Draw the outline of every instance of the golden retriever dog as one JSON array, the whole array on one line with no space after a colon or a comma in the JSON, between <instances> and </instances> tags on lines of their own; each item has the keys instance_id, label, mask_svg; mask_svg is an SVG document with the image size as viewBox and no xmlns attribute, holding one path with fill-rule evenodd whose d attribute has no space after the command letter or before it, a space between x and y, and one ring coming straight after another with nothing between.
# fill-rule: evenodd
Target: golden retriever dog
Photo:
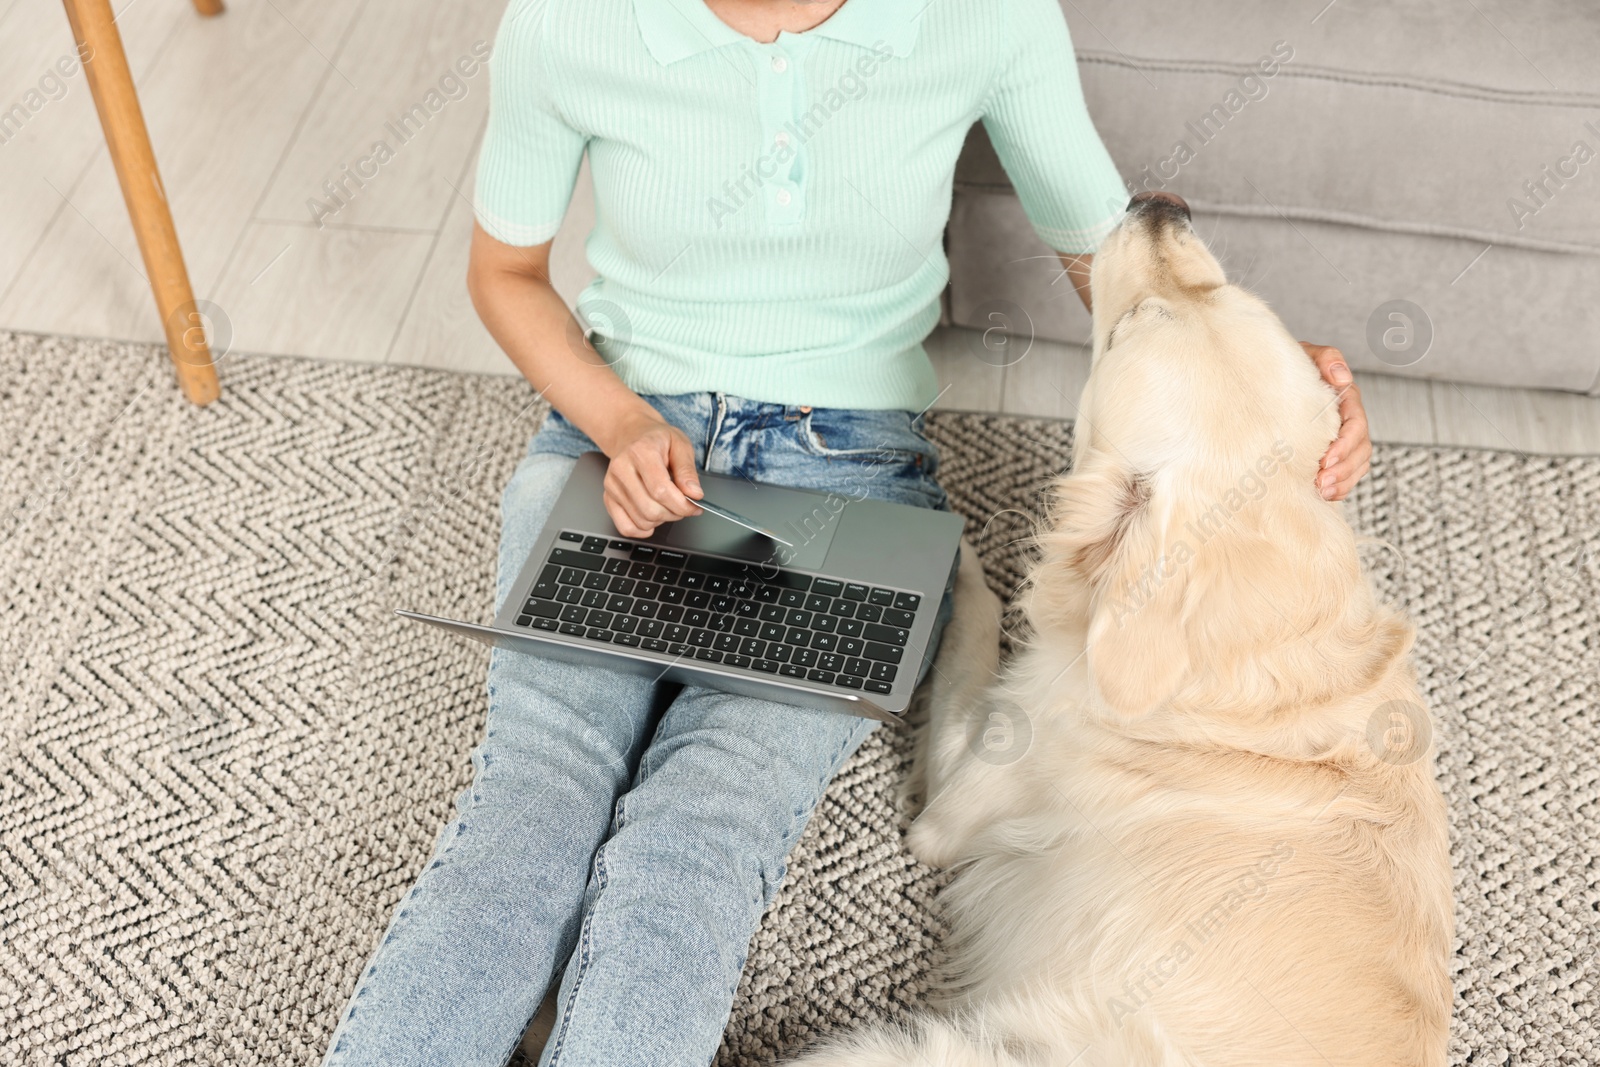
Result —
<instances>
[{"instance_id":1,"label":"golden retriever dog","mask_svg":"<svg viewBox=\"0 0 1600 1067\"><path fill-rule=\"evenodd\" d=\"M1431 727L1408 660L1415 630L1398 611L1378 601L1361 572L1351 526L1313 485L1321 457L1339 428L1335 393L1264 301L1233 284L1193 230L1181 199L1139 197L1093 261L1094 364L1079 410L1071 472L1059 478L1021 603L1031 627L1026 645L997 678L998 607L970 560L957 583L958 607L942 648L911 790L929 798L907 839L919 860L957 871L940 899L950 922L942 1010L900 1027L837 1036L803 1058L806 1065L1259 1067L1444 1064L1452 1000L1447 968L1454 932L1444 802L1432 772Z\"/></svg>"}]
</instances>

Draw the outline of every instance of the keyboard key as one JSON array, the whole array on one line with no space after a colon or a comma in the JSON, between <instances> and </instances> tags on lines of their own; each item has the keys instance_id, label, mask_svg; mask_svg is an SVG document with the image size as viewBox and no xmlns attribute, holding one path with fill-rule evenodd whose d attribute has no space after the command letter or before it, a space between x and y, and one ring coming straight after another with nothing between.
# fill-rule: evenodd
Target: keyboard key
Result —
<instances>
[{"instance_id":1,"label":"keyboard key","mask_svg":"<svg viewBox=\"0 0 1600 1067\"><path fill-rule=\"evenodd\" d=\"M664 604L659 608L658 617L669 623L677 623L682 621L685 612L684 608L677 604ZM636 611L638 606L636 601Z\"/></svg>"},{"instance_id":2,"label":"keyboard key","mask_svg":"<svg viewBox=\"0 0 1600 1067\"><path fill-rule=\"evenodd\" d=\"M554 598L561 568L553 565L546 565L543 569L539 578L529 595L545 598Z\"/></svg>"},{"instance_id":3,"label":"keyboard key","mask_svg":"<svg viewBox=\"0 0 1600 1067\"><path fill-rule=\"evenodd\" d=\"M605 573L599 572L593 572L586 576L582 584L584 588L592 590L603 590L609 585L609 578Z\"/></svg>"},{"instance_id":4,"label":"keyboard key","mask_svg":"<svg viewBox=\"0 0 1600 1067\"><path fill-rule=\"evenodd\" d=\"M776 673L779 669L781 665L775 660L760 658L752 659L751 665L753 669L769 673Z\"/></svg>"},{"instance_id":5,"label":"keyboard key","mask_svg":"<svg viewBox=\"0 0 1600 1067\"><path fill-rule=\"evenodd\" d=\"M535 628L552 631L558 630L560 624L557 619L535 617L532 621Z\"/></svg>"},{"instance_id":6,"label":"keyboard key","mask_svg":"<svg viewBox=\"0 0 1600 1067\"><path fill-rule=\"evenodd\" d=\"M692 646L685 642L669 642L667 651L674 656L685 656L692 655L694 650Z\"/></svg>"},{"instance_id":7,"label":"keyboard key","mask_svg":"<svg viewBox=\"0 0 1600 1067\"><path fill-rule=\"evenodd\" d=\"M654 582L646 581L638 581L633 590L633 595L641 598L654 599L660 595L661 591L660 585ZM623 579L629 581L633 579Z\"/></svg>"},{"instance_id":8,"label":"keyboard key","mask_svg":"<svg viewBox=\"0 0 1600 1067\"><path fill-rule=\"evenodd\" d=\"M815 666L819 653L813 649L796 647L791 656L791 662L807 667Z\"/></svg>"},{"instance_id":9,"label":"keyboard key","mask_svg":"<svg viewBox=\"0 0 1600 1067\"><path fill-rule=\"evenodd\" d=\"M627 575L630 565L626 559L609 558L605 560L602 568L604 572L609 575Z\"/></svg>"},{"instance_id":10,"label":"keyboard key","mask_svg":"<svg viewBox=\"0 0 1600 1067\"><path fill-rule=\"evenodd\" d=\"M556 548L551 551L548 562L563 566L570 566L586 570L598 571L604 565L604 561L598 556L568 549Z\"/></svg>"},{"instance_id":11,"label":"keyboard key","mask_svg":"<svg viewBox=\"0 0 1600 1067\"><path fill-rule=\"evenodd\" d=\"M656 557L657 550L654 546L646 545L635 545L632 550L631 555L632 559L645 562L653 562Z\"/></svg>"},{"instance_id":12,"label":"keyboard key","mask_svg":"<svg viewBox=\"0 0 1600 1067\"><path fill-rule=\"evenodd\" d=\"M795 589L784 589L779 592L778 603L786 607L793 608L803 607L806 593Z\"/></svg>"},{"instance_id":13,"label":"keyboard key","mask_svg":"<svg viewBox=\"0 0 1600 1067\"><path fill-rule=\"evenodd\" d=\"M741 639L738 635L729 632L717 634L712 646L722 652L734 652L738 651Z\"/></svg>"},{"instance_id":14,"label":"keyboard key","mask_svg":"<svg viewBox=\"0 0 1600 1067\"><path fill-rule=\"evenodd\" d=\"M854 618L864 622L875 623L881 621L883 608L871 603L859 605Z\"/></svg>"},{"instance_id":15,"label":"keyboard key","mask_svg":"<svg viewBox=\"0 0 1600 1067\"><path fill-rule=\"evenodd\" d=\"M722 660L723 653L713 648L705 647L696 649L694 655L696 659L718 662Z\"/></svg>"},{"instance_id":16,"label":"keyboard key","mask_svg":"<svg viewBox=\"0 0 1600 1067\"><path fill-rule=\"evenodd\" d=\"M706 608L690 608L684 612L683 622L692 627L707 627L711 614Z\"/></svg>"},{"instance_id":17,"label":"keyboard key","mask_svg":"<svg viewBox=\"0 0 1600 1067\"><path fill-rule=\"evenodd\" d=\"M577 605L568 605L562 611L559 617L563 623L580 623L584 622L587 616L587 610L581 606Z\"/></svg>"},{"instance_id":18,"label":"keyboard key","mask_svg":"<svg viewBox=\"0 0 1600 1067\"><path fill-rule=\"evenodd\" d=\"M825 612L829 610L833 601L831 597L813 592L807 598L804 606L807 610L815 612Z\"/></svg>"},{"instance_id":19,"label":"keyboard key","mask_svg":"<svg viewBox=\"0 0 1600 1067\"><path fill-rule=\"evenodd\" d=\"M920 594L905 592L900 592L895 594L894 607L903 611L915 612L920 606Z\"/></svg>"},{"instance_id":20,"label":"keyboard key","mask_svg":"<svg viewBox=\"0 0 1600 1067\"><path fill-rule=\"evenodd\" d=\"M849 674L864 677L870 673L870 664L868 660L854 656L846 658L843 670Z\"/></svg>"},{"instance_id":21,"label":"keyboard key","mask_svg":"<svg viewBox=\"0 0 1600 1067\"><path fill-rule=\"evenodd\" d=\"M870 604L878 606L892 606L894 594L892 590L875 587L870 590L868 597Z\"/></svg>"},{"instance_id":22,"label":"keyboard key","mask_svg":"<svg viewBox=\"0 0 1600 1067\"><path fill-rule=\"evenodd\" d=\"M914 612L898 609L885 609L883 615L883 623L890 626L908 628L914 623Z\"/></svg>"},{"instance_id":23,"label":"keyboard key","mask_svg":"<svg viewBox=\"0 0 1600 1067\"><path fill-rule=\"evenodd\" d=\"M717 574L709 574L706 580L706 589L716 593L726 593L731 586L731 579L725 575Z\"/></svg>"},{"instance_id":24,"label":"keyboard key","mask_svg":"<svg viewBox=\"0 0 1600 1067\"><path fill-rule=\"evenodd\" d=\"M800 609L790 609L785 616L785 621L789 626L802 627L810 627L812 618L811 613Z\"/></svg>"},{"instance_id":25,"label":"keyboard key","mask_svg":"<svg viewBox=\"0 0 1600 1067\"><path fill-rule=\"evenodd\" d=\"M583 540L583 535L573 531L562 531L559 535L559 539L567 541L581 543Z\"/></svg>"},{"instance_id":26,"label":"keyboard key","mask_svg":"<svg viewBox=\"0 0 1600 1067\"><path fill-rule=\"evenodd\" d=\"M610 629L613 614L602 609L590 610L585 620L587 625L602 629Z\"/></svg>"},{"instance_id":27,"label":"keyboard key","mask_svg":"<svg viewBox=\"0 0 1600 1067\"><path fill-rule=\"evenodd\" d=\"M807 679L813 681L831 685L834 681L835 675L831 672L824 671L819 669L809 669L806 674Z\"/></svg>"},{"instance_id":28,"label":"keyboard key","mask_svg":"<svg viewBox=\"0 0 1600 1067\"><path fill-rule=\"evenodd\" d=\"M785 663L780 666L779 673L788 677L804 678L806 673L806 668L792 663Z\"/></svg>"},{"instance_id":29,"label":"keyboard key","mask_svg":"<svg viewBox=\"0 0 1600 1067\"><path fill-rule=\"evenodd\" d=\"M647 580L654 577L656 568L651 564L635 560L629 564L627 572L630 577L640 580Z\"/></svg>"},{"instance_id":30,"label":"keyboard key","mask_svg":"<svg viewBox=\"0 0 1600 1067\"><path fill-rule=\"evenodd\" d=\"M609 547L613 549L626 551L632 548L632 543L625 540L617 539L613 539L608 542Z\"/></svg>"},{"instance_id":31,"label":"keyboard key","mask_svg":"<svg viewBox=\"0 0 1600 1067\"><path fill-rule=\"evenodd\" d=\"M774 641L783 641L788 631L779 623L767 623L761 625L758 636L763 640Z\"/></svg>"},{"instance_id":32,"label":"keyboard key","mask_svg":"<svg viewBox=\"0 0 1600 1067\"><path fill-rule=\"evenodd\" d=\"M769 604L760 608L759 617L764 622L784 622L789 610L777 604Z\"/></svg>"},{"instance_id":33,"label":"keyboard key","mask_svg":"<svg viewBox=\"0 0 1600 1067\"><path fill-rule=\"evenodd\" d=\"M607 586L608 590L613 593L624 594L631 594L636 584L634 579L618 575L611 578Z\"/></svg>"},{"instance_id":34,"label":"keyboard key","mask_svg":"<svg viewBox=\"0 0 1600 1067\"><path fill-rule=\"evenodd\" d=\"M653 579L663 586L675 585L681 577L681 571L676 568L658 566Z\"/></svg>"},{"instance_id":35,"label":"keyboard key","mask_svg":"<svg viewBox=\"0 0 1600 1067\"><path fill-rule=\"evenodd\" d=\"M604 641L608 642L612 640L613 635L610 631L599 627L589 627L586 632L585 636L592 640Z\"/></svg>"},{"instance_id":36,"label":"keyboard key","mask_svg":"<svg viewBox=\"0 0 1600 1067\"><path fill-rule=\"evenodd\" d=\"M856 605L853 601L846 599L835 599L832 603L830 610L833 615L846 618L854 616Z\"/></svg>"},{"instance_id":37,"label":"keyboard key","mask_svg":"<svg viewBox=\"0 0 1600 1067\"><path fill-rule=\"evenodd\" d=\"M903 648L897 646L873 642L868 642L865 651L866 658L891 663L899 663L903 654Z\"/></svg>"},{"instance_id":38,"label":"keyboard key","mask_svg":"<svg viewBox=\"0 0 1600 1067\"><path fill-rule=\"evenodd\" d=\"M581 585L588 572L579 568L570 567L559 568L558 579L559 583L567 585Z\"/></svg>"},{"instance_id":39,"label":"keyboard key","mask_svg":"<svg viewBox=\"0 0 1600 1067\"><path fill-rule=\"evenodd\" d=\"M863 688L869 691L882 694L888 694L892 692L892 686L890 683L869 679L864 682Z\"/></svg>"},{"instance_id":40,"label":"keyboard key","mask_svg":"<svg viewBox=\"0 0 1600 1067\"><path fill-rule=\"evenodd\" d=\"M685 588L692 589L703 589L706 575L700 573L684 571L678 581L679 585Z\"/></svg>"},{"instance_id":41,"label":"keyboard key","mask_svg":"<svg viewBox=\"0 0 1600 1067\"><path fill-rule=\"evenodd\" d=\"M731 632L738 621L735 616L727 614L717 614L713 613L708 627L716 632Z\"/></svg>"},{"instance_id":42,"label":"keyboard key","mask_svg":"<svg viewBox=\"0 0 1600 1067\"><path fill-rule=\"evenodd\" d=\"M674 644L685 643L689 633L689 628L680 624L669 624L664 629L663 636L666 640Z\"/></svg>"},{"instance_id":43,"label":"keyboard key","mask_svg":"<svg viewBox=\"0 0 1600 1067\"><path fill-rule=\"evenodd\" d=\"M583 598L584 591L580 585L566 585L559 588L556 599L563 604L574 604Z\"/></svg>"},{"instance_id":44,"label":"keyboard key","mask_svg":"<svg viewBox=\"0 0 1600 1067\"><path fill-rule=\"evenodd\" d=\"M898 668L890 663L878 662L873 664L870 677L875 680L887 682L892 682L895 678Z\"/></svg>"},{"instance_id":45,"label":"keyboard key","mask_svg":"<svg viewBox=\"0 0 1600 1067\"><path fill-rule=\"evenodd\" d=\"M616 644L632 647L639 647L641 643L641 639L637 636L633 634L622 632L616 632L614 639Z\"/></svg>"},{"instance_id":46,"label":"keyboard key","mask_svg":"<svg viewBox=\"0 0 1600 1067\"><path fill-rule=\"evenodd\" d=\"M843 597L848 600L853 601L862 601L866 600L868 593L868 586L858 583L846 583L844 588Z\"/></svg>"},{"instance_id":47,"label":"keyboard key","mask_svg":"<svg viewBox=\"0 0 1600 1067\"><path fill-rule=\"evenodd\" d=\"M716 594L711 597L710 608L713 612L722 613L731 613L734 609L737 602L730 594Z\"/></svg>"},{"instance_id":48,"label":"keyboard key","mask_svg":"<svg viewBox=\"0 0 1600 1067\"><path fill-rule=\"evenodd\" d=\"M517 616L516 621L517 625L526 627L531 625L533 620L531 616L524 614Z\"/></svg>"},{"instance_id":49,"label":"keyboard key","mask_svg":"<svg viewBox=\"0 0 1600 1067\"><path fill-rule=\"evenodd\" d=\"M844 584L838 581L819 577L813 580L811 587L812 592L822 594L831 597L842 595Z\"/></svg>"},{"instance_id":50,"label":"keyboard key","mask_svg":"<svg viewBox=\"0 0 1600 1067\"><path fill-rule=\"evenodd\" d=\"M761 584L757 587L753 597L756 601L763 604L774 604L778 601L781 592L780 588L774 585Z\"/></svg>"},{"instance_id":51,"label":"keyboard key","mask_svg":"<svg viewBox=\"0 0 1600 1067\"><path fill-rule=\"evenodd\" d=\"M844 674L840 674L836 676L835 684L839 686L854 689L861 689L864 681L861 677Z\"/></svg>"},{"instance_id":52,"label":"keyboard key","mask_svg":"<svg viewBox=\"0 0 1600 1067\"><path fill-rule=\"evenodd\" d=\"M735 611L740 617L753 620L757 618L762 607L757 602L750 600L740 600L736 602Z\"/></svg>"},{"instance_id":53,"label":"keyboard key","mask_svg":"<svg viewBox=\"0 0 1600 1067\"><path fill-rule=\"evenodd\" d=\"M868 624L865 628L865 636L869 643L873 641L904 645L908 638L908 630L875 624Z\"/></svg>"},{"instance_id":54,"label":"keyboard key","mask_svg":"<svg viewBox=\"0 0 1600 1067\"><path fill-rule=\"evenodd\" d=\"M682 603L686 591L680 587L668 587L663 585L657 598L663 603L676 605Z\"/></svg>"},{"instance_id":55,"label":"keyboard key","mask_svg":"<svg viewBox=\"0 0 1600 1067\"><path fill-rule=\"evenodd\" d=\"M818 669L836 673L844 670L845 658L835 653L823 653L818 660Z\"/></svg>"},{"instance_id":56,"label":"keyboard key","mask_svg":"<svg viewBox=\"0 0 1600 1067\"><path fill-rule=\"evenodd\" d=\"M633 598L625 596L613 594L606 603L606 610L626 614L633 610L634 602Z\"/></svg>"},{"instance_id":57,"label":"keyboard key","mask_svg":"<svg viewBox=\"0 0 1600 1067\"><path fill-rule=\"evenodd\" d=\"M722 661L725 665L742 668L749 668L751 664L751 658L744 655L733 653L725 653Z\"/></svg>"},{"instance_id":58,"label":"keyboard key","mask_svg":"<svg viewBox=\"0 0 1600 1067\"><path fill-rule=\"evenodd\" d=\"M632 613L642 618L651 618L656 616L658 611L666 611L668 606L659 605L655 602L636 598L631 609Z\"/></svg>"},{"instance_id":59,"label":"keyboard key","mask_svg":"<svg viewBox=\"0 0 1600 1067\"><path fill-rule=\"evenodd\" d=\"M742 654L753 657L761 657L766 650L766 642L753 637L746 637L741 640L739 650Z\"/></svg>"},{"instance_id":60,"label":"keyboard key","mask_svg":"<svg viewBox=\"0 0 1600 1067\"><path fill-rule=\"evenodd\" d=\"M818 614L813 617L812 628L815 630L833 634L839 621L836 616Z\"/></svg>"},{"instance_id":61,"label":"keyboard key","mask_svg":"<svg viewBox=\"0 0 1600 1067\"><path fill-rule=\"evenodd\" d=\"M581 550L585 553L602 553L606 547L607 543L605 538L590 535L584 538L581 544Z\"/></svg>"},{"instance_id":62,"label":"keyboard key","mask_svg":"<svg viewBox=\"0 0 1600 1067\"><path fill-rule=\"evenodd\" d=\"M689 631L688 639L689 643L698 647L707 647L711 646L716 636L711 630L703 628L694 628Z\"/></svg>"},{"instance_id":63,"label":"keyboard key","mask_svg":"<svg viewBox=\"0 0 1600 1067\"><path fill-rule=\"evenodd\" d=\"M795 645L804 645L809 643L810 635L810 631L804 628L798 627L788 627L785 633L785 640L789 643Z\"/></svg>"},{"instance_id":64,"label":"keyboard key","mask_svg":"<svg viewBox=\"0 0 1600 1067\"><path fill-rule=\"evenodd\" d=\"M571 622L561 622L559 632L566 635L577 636L583 636L585 633L585 628L581 623Z\"/></svg>"},{"instance_id":65,"label":"keyboard key","mask_svg":"<svg viewBox=\"0 0 1600 1067\"><path fill-rule=\"evenodd\" d=\"M550 600L530 599L524 607L524 613L536 617L556 618L560 616L563 607L560 603Z\"/></svg>"},{"instance_id":66,"label":"keyboard key","mask_svg":"<svg viewBox=\"0 0 1600 1067\"><path fill-rule=\"evenodd\" d=\"M642 645L646 650L658 652L666 652L669 646L667 642L656 637L645 637L642 641Z\"/></svg>"},{"instance_id":67,"label":"keyboard key","mask_svg":"<svg viewBox=\"0 0 1600 1067\"><path fill-rule=\"evenodd\" d=\"M729 592L733 596L741 598L747 598L752 596L755 590L756 583L747 579L741 579L733 582L730 587Z\"/></svg>"},{"instance_id":68,"label":"keyboard key","mask_svg":"<svg viewBox=\"0 0 1600 1067\"><path fill-rule=\"evenodd\" d=\"M859 638L864 631L864 625L859 619L840 619L837 625L836 631L842 637Z\"/></svg>"},{"instance_id":69,"label":"keyboard key","mask_svg":"<svg viewBox=\"0 0 1600 1067\"><path fill-rule=\"evenodd\" d=\"M584 608L592 608L603 607L607 598L607 594L600 590L589 590L583 594L579 602Z\"/></svg>"},{"instance_id":70,"label":"keyboard key","mask_svg":"<svg viewBox=\"0 0 1600 1067\"><path fill-rule=\"evenodd\" d=\"M644 636L653 638L658 637L663 633L664 625L659 619L641 618L637 625L637 632Z\"/></svg>"},{"instance_id":71,"label":"keyboard key","mask_svg":"<svg viewBox=\"0 0 1600 1067\"><path fill-rule=\"evenodd\" d=\"M808 647L826 652L833 652L837 646L837 638L834 634L819 632L812 632Z\"/></svg>"},{"instance_id":72,"label":"keyboard key","mask_svg":"<svg viewBox=\"0 0 1600 1067\"><path fill-rule=\"evenodd\" d=\"M612 629L620 634L624 633L632 634L641 621L638 617L628 615L618 615L613 618Z\"/></svg>"},{"instance_id":73,"label":"keyboard key","mask_svg":"<svg viewBox=\"0 0 1600 1067\"><path fill-rule=\"evenodd\" d=\"M685 553L660 548L657 553L657 562L664 566L681 567L686 563L687 557Z\"/></svg>"},{"instance_id":74,"label":"keyboard key","mask_svg":"<svg viewBox=\"0 0 1600 1067\"><path fill-rule=\"evenodd\" d=\"M732 631L744 637L755 637L760 631L761 624L757 620L750 618L736 618Z\"/></svg>"},{"instance_id":75,"label":"keyboard key","mask_svg":"<svg viewBox=\"0 0 1600 1067\"><path fill-rule=\"evenodd\" d=\"M779 662L788 662L794 649L790 646L769 642L766 654L766 658Z\"/></svg>"}]
</instances>

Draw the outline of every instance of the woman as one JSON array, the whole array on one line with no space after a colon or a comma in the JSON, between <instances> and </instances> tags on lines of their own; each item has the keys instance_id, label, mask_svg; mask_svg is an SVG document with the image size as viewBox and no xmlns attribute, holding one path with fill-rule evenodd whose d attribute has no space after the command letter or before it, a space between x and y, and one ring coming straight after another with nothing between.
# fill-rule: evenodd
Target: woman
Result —
<instances>
[{"instance_id":1,"label":"woman","mask_svg":"<svg viewBox=\"0 0 1600 1067\"><path fill-rule=\"evenodd\" d=\"M610 458L604 503L622 535L645 537L661 523L698 514L697 468L943 509L935 449L917 427L938 386L921 343L935 324L948 269L941 248L956 158L970 123L981 119L1036 231L1058 254L1086 305L1089 254L1117 221L1127 194L1086 113L1058 0L512 0L496 39L490 121L480 160L469 284L477 310L501 347L555 408L505 490L498 594L504 597L578 453L598 447ZM559 972L558 1020L541 1060L547 1065L707 1064L719 1045L752 934L784 876L784 861L835 771L874 726L869 720L495 651L489 673L490 710L471 785L365 969L330 1045L327 1065L502 1065ZM549 283L548 255L586 149L594 177L598 219L586 251L599 276L578 301L599 342L593 348ZM1345 427L1323 472L1328 496L1343 496L1364 470L1368 446L1358 397L1336 350L1307 346L1344 395Z\"/></svg>"}]
</instances>

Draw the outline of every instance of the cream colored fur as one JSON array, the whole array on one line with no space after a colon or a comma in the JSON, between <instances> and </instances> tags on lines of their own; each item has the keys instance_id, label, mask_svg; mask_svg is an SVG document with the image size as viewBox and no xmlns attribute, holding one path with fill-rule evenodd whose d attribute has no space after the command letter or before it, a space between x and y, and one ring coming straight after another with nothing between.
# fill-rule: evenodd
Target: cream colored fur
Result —
<instances>
[{"instance_id":1,"label":"cream colored fur","mask_svg":"<svg viewBox=\"0 0 1600 1067\"><path fill-rule=\"evenodd\" d=\"M1443 1065L1452 997L1446 969L1454 931L1444 805L1432 773L1431 730L1408 660L1413 628L1369 591L1341 506L1323 501L1312 486L1319 459L1337 431L1336 398L1283 325L1257 297L1231 284L1185 220L1160 210L1132 213L1101 247L1093 265L1094 367L1080 407L1072 471L1059 479L1024 598L1032 639L994 683L998 608L969 557L931 687L929 716L909 794L931 798L909 832L908 847L924 862L958 869L942 900L952 926L943 1010L902 1028L842 1036L803 1058L807 1065L1208 1065ZM990 723L1000 723L1007 745L991 747Z\"/></svg>"}]
</instances>

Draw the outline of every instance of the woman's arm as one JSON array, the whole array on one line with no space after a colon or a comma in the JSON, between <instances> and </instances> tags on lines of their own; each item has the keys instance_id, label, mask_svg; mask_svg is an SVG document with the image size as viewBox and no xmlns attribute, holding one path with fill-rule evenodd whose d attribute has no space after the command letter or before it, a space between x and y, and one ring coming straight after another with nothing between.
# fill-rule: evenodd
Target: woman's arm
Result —
<instances>
[{"instance_id":1,"label":"woman's arm","mask_svg":"<svg viewBox=\"0 0 1600 1067\"><path fill-rule=\"evenodd\" d=\"M594 441L611 460L604 484L604 504L623 536L646 537L662 522L700 514L692 499L702 495L695 470L693 445L683 433L668 424L655 409L629 389L586 339L581 328L549 281L550 242L525 248L497 241L475 223L468 272L468 289L480 319L520 372L558 411Z\"/></svg>"},{"instance_id":2,"label":"woman's arm","mask_svg":"<svg viewBox=\"0 0 1600 1067\"><path fill-rule=\"evenodd\" d=\"M1334 347L1301 342L1303 348L1316 364L1324 379L1339 392L1340 429L1337 437L1325 454L1319 468L1317 487L1326 500L1343 500L1370 468L1372 449L1367 420L1359 389L1340 351ZM1084 306L1092 312L1089 278L1093 255L1059 253L1059 258Z\"/></svg>"}]
</instances>

